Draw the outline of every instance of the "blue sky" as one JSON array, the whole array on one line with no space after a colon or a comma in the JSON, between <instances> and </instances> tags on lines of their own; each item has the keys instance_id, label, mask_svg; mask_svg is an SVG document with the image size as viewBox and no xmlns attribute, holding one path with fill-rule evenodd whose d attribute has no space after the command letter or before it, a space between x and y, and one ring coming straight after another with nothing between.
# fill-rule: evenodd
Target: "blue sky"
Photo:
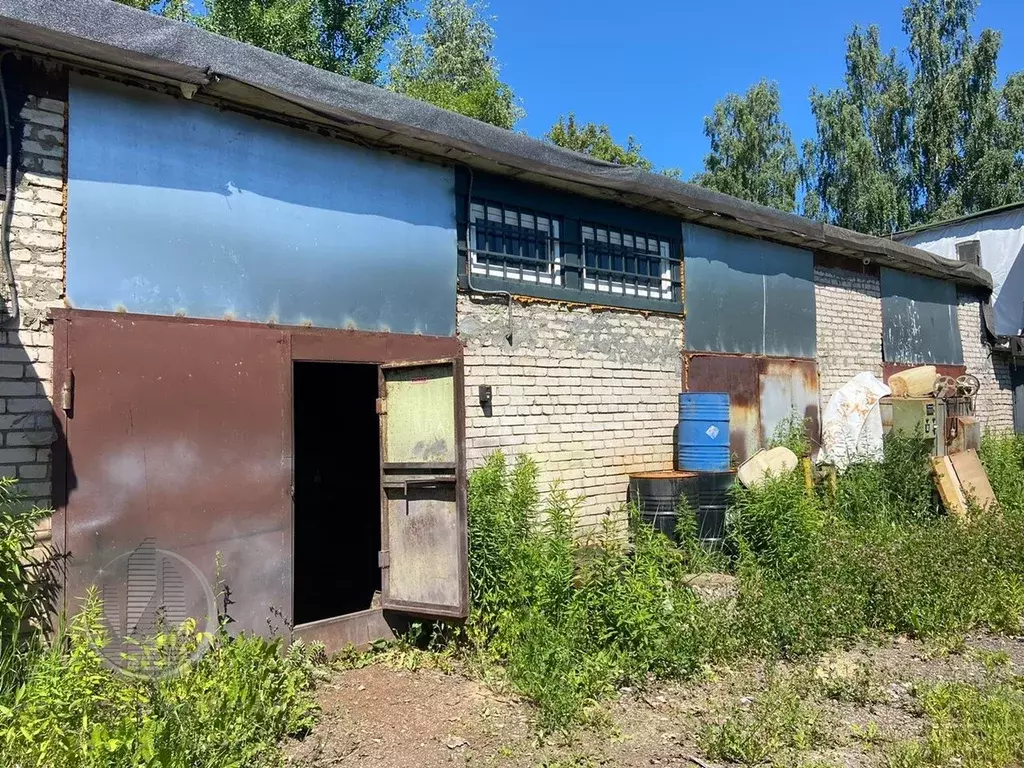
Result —
<instances>
[{"instance_id":1,"label":"blue sky","mask_svg":"<svg viewBox=\"0 0 1024 768\"><path fill-rule=\"evenodd\" d=\"M708 143L703 134L703 120L718 99L731 91L741 92L763 76L779 83L785 117L798 143L815 131L807 95L814 84L823 90L840 86L844 72L845 37L854 23L879 25L884 47L905 48L901 24L902 0L704 0L489 0L497 37L495 54L503 66L503 78L511 84L528 114L517 128L540 137L562 113L575 109L578 119L607 123L618 141L633 133L657 167L679 167L686 179L699 170ZM977 29L990 26L1003 32L999 77L1024 68L1024 0L983 0L977 15Z\"/></svg>"}]
</instances>

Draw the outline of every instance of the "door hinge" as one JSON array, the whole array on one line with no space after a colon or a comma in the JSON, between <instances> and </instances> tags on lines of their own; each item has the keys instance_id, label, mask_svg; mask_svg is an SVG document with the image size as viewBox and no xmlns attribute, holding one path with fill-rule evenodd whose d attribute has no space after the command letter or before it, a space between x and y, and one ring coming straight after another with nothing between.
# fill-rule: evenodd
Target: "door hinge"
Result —
<instances>
[{"instance_id":1,"label":"door hinge","mask_svg":"<svg viewBox=\"0 0 1024 768\"><path fill-rule=\"evenodd\" d=\"M384 398L376 398L376 411L378 415L386 414L387 410L386 399Z\"/></svg>"},{"instance_id":2,"label":"door hinge","mask_svg":"<svg viewBox=\"0 0 1024 768\"><path fill-rule=\"evenodd\" d=\"M62 385L60 395L60 406L65 412L69 412L73 409L74 389L74 374L72 369L68 369L66 373L65 379Z\"/></svg>"},{"instance_id":3,"label":"door hinge","mask_svg":"<svg viewBox=\"0 0 1024 768\"><path fill-rule=\"evenodd\" d=\"M381 568L386 568L390 566L390 554L389 550L382 550L378 552L378 566Z\"/></svg>"}]
</instances>

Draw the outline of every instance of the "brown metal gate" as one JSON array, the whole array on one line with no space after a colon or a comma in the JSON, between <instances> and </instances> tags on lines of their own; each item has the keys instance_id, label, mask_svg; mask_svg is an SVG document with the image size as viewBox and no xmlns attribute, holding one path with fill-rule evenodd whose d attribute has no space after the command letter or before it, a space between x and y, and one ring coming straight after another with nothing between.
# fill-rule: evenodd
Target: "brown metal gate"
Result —
<instances>
[{"instance_id":1,"label":"brown metal gate","mask_svg":"<svg viewBox=\"0 0 1024 768\"><path fill-rule=\"evenodd\" d=\"M227 602L236 629L266 631L268 617L277 611L291 616L291 518L290 351L287 331L243 324L217 324L104 313L67 312L56 318L56 351L65 357L54 366L67 451L63 475L66 503L54 524L69 556L66 597L69 610L89 585L102 580L104 566L140 547L153 546L189 561ZM204 595L193 583L170 585L183 590L188 615L203 615Z\"/></svg>"},{"instance_id":2,"label":"brown metal gate","mask_svg":"<svg viewBox=\"0 0 1024 768\"><path fill-rule=\"evenodd\" d=\"M431 616L466 616L468 605L462 346L456 338L268 327L254 324L71 310L55 311L54 383L62 436L55 449L54 545L70 555L64 596L71 612L90 585L115 580L120 591L129 593L132 578L142 586L112 609L126 627L158 600L174 614L201 617L208 604L202 583L211 585L237 630L268 631L268 619L279 627L292 618L292 362L302 360L372 363L381 366L384 449L382 457L384 607ZM348 625L327 619L303 630L339 648L356 637L345 635ZM325 584L324 589L345 589L345 584Z\"/></svg>"}]
</instances>

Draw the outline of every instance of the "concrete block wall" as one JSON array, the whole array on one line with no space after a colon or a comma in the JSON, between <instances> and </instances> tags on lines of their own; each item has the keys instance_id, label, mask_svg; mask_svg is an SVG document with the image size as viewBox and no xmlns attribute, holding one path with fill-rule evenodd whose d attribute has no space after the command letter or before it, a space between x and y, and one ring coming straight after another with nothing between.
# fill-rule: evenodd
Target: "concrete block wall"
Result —
<instances>
[{"instance_id":1,"label":"concrete block wall","mask_svg":"<svg viewBox=\"0 0 1024 768\"><path fill-rule=\"evenodd\" d=\"M975 412L987 431L1013 431L1013 391L1010 375L1010 360L1008 355L993 354L991 348L983 342L983 324L981 306L977 296L969 292L958 292L958 320L967 372L977 376L981 386L975 402Z\"/></svg>"},{"instance_id":2,"label":"concrete block wall","mask_svg":"<svg viewBox=\"0 0 1024 768\"><path fill-rule=\"evenodd\" d=\"M511 456L527 452L537 461L542 493L557 480L571 495L586 495L579 510L582 527L598 525L606 512L618 512L626 498L628 477L632 472L673 468L672 441L682 377L682 318L539 302L513 303L513 342L507 342L507 305L506 300L458 295L457 330L465 345L467 460L469 469L479 465L498 448ZM493 386L493 404L487 411L479 403L478 386Z\"/></svg>"},{"instance_id":3,"label":"concrete block wall","mask_svg":"<svg viewBox=\"0 0 1024 768\"><path fill-rule=\"evenodd\" d=\"M18 314L14 319L5 311L0 338L0 475L19 478L19 489L29 503L45 507L51 506L51 445L56 433L52 407L53 340L49 309L64 304L65 269L66 131L67 106L64 100L29 95L14 120L16 156L15 188L10 216L10 251L18 294ZM50 540L50 526L47 520L36 533L40 545ZM7 289L4 285L4 308L12 308Z\"/></svg>"},{"instance_id":4,"label":"concrete block wall","mask_svg":"<svg viewBox=\"0 0 1024 768\"><path fill-rule=\"evenodd\" d=\"M823 413L833 393L857 373L867 371L882 378L882 312L878 272L815 265L814 271L816 314L816 337L820 400Z\"/></svg>"}]
</instances>

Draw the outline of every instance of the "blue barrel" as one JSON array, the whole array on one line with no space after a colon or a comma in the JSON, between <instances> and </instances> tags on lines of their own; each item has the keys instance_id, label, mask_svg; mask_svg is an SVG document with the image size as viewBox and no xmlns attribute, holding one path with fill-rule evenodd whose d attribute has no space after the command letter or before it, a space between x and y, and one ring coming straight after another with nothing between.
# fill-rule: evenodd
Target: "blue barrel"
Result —
<instances>
[{"instance_id":1,"label":"blue barrel","mask_svg":"<svg viewBox=\"0 0 1024 768\"><path fill-rule=\"evenodd\" d=\"M704 472L727 472L730 466L729 393L689 392L679 394L678 462L680 470Z\"/></svg>"}]
</instances>

